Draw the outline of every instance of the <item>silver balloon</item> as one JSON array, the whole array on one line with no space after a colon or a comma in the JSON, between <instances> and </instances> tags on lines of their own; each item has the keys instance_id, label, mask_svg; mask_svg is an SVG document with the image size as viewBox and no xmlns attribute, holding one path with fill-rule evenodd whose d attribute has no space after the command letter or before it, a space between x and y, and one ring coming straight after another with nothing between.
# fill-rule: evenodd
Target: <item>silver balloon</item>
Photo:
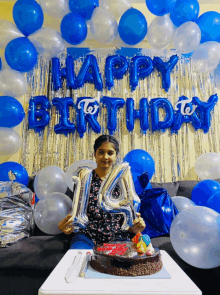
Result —
<instances>
[{"instance_id":1,"label":"silver balloon","mask_svg":"<svg viewBox=\"0 0 220 295\"><path fill-rule=\"evenodd\" d=\"M108 44L110 43L117 37L118 33L118 25L115 19L111 13L107 10L99 7L97 7L94 11L91 19L89 23L90 23L90 29L94 39L99 42L103 44Z\"/></svg>"},{"instance_id":2,"label":"silver balloon","mask_svg":"<svg viewBox=\"0 0 220 295\"><path fill-rule=\"evenodd\" d=\"M6 47L8 43L12 40L16 38L23 37L25 36L18 30L18 29L14 24L4 19L0 19L0 47Z\"/></svg>"},{"instance_id":3,"label":"silver balloon","mask_svg":"<svg viewBox=\"0 0 220 295\"><path fill-rule=\"evenodd\" d=\"M170 232L170 237L172 245L175 250L180 257L187 263L195 267L205 269L214 268L220 266L220 255L218 254L220 251L220 215L215 211L209 208L201 206L194 206L182 211L176 216L171 225Z\"/></svg>"},{"instance_id":4,"label":"silver balloon","mask_svg":"<svg viewBox=\"0 0 220 295\"><path fill-rule=\"evenodd\" d=\"M206 153L204 154L203 154L199 157L196 160L194 167L196 173L201 180L211 179L214 180L220 178L220 153Z\"/></svg>"},{"instance_id":5,"label":"silver balloon","mask_svg":"<svg viewBox=\"0 0 220 295\"><path fill-rule=\"evenodd\" d=\"M151 47L157 49L161 49L165 48L171 44L174 32L175 31L174 26L168 14L167 14L163 16L157 16L151 23L148 30L147 35L147 39Z\"/></svg>"},{"instance_id":6,"label":"silver balloon","mask_svg":"<svg viewBox=\"0 0 220 295\"><path fill-rule=\"evenodd\" d=\"M189 21L183 24L179 27L176 30L173 36L173 40L174 48L180 53L189 53L196 50L198 47L200 43L201 39L201 31L198 25L194 22Z\"/></svg>"},{"instance_id":7,"label":"silver balloon","mask_svg":"<svg viewBox=\"0 0 220 295\"><path fill-rule=\"evenodd\" d=\"M71 210L72 202L70 198L64 194L56 192L54 193L48 194L45 199L39 201L36 206L34 212L34 216L35 222L39 229L47 234L55 235L63 232L59 230L58 225L61 220L63 220L70 211Z\"/></svg>"},{"instance_id":8,"label":"silver balloon","mask_svg":"<svg viewBox=\"0 0 220 295\"><path fill-rule=\"evenodd\" d=\"M87 214L87 209L89 197L91 181L92 177L92 169L86 168L79 168L77 172L77 176L73 176L73 180L75 184L75 188L74 193L72 207L72 219L74 227L74 231L77 232L79 228L86 228L87 225L89 221Z\"/></svg>"},{"instance_id":9,"label":"silver balloon","mask_svg":"<svg viewBox=\"0 0 220 295\"><path fill-rule=\"evenodd\" d=\"M131 8L131 4L129 0L103 0L101 1L100 2L100 7L105 9L107 10L113 15L116 20L119 20L124 13L130 8Z\"/></svg>"},{"instance_id":10,"label":"silver balloon","mask_svg":"<svg viewBox=\"0 0 220 295\"><path fill-rule=\"evenodd\" d=\"M75 162L67 169L66 174L67 175L66 182L71 191L73 191L74 182L72 178L72 177L76 171L80 168L89 168L93 169L93 170L97 168L97 163L91 160L80 160Z\"/></svg>"},{"instance_id":11,"label":"silver balloon","mask_svg":"<svg viewBox=\"0 0 220 295\"><path fill-rule=\"evenodd\" d=\"M0 155L2 156L11 155L15 153L20 149L22 145L22 141L18 133L12 129L11 128L1 127L0 128Z\"/></svg>"},{"instance_id":12,"label":"silver balloon","mask_svg":"<svg viewBox=\"0 0 220 295\"><path fill-rule=\"evenodd\" d=\"M54 166L49 166L39 171L39 172L35 178L34 183L34 190L36 194L39 199L43 199L47 197L49 193L59 192L61 193L65 193L67 189L66 179L66 175L63 170L58 167Z\"/></svg>"},{"instance_id":13,"label":"silver balloon","mask_svg":"<svg viewBox=\"0 0 220 295\"><path fill-rule=\"evenodd\" d=\"M195 206L195 203L188 198L181 196L174 196L176 197L172 197L172 200L175 205L177 208L179 212L180 212L185 209L188 209L190 207Z\"/></svg>"},{"instance_id":14,"label":"silver balloon","mask_svg":"<svg viewBox=\"0 0 220 295\"><path fill-rule=\"evenodd\" d=\"M135 192L133 181L130 170L129 164L125 162L114 167L112 171L108 175L102 183L101 187L100 187L98 199L101 206L103 210L108 212L115 213L119 213L124 215L124 222L121 229L127 230L132 225L135 218L135 214L134 201L140 203L139 198ZM121 193L120 198L116 199L112 196L112 192L115 186L118 183L121 189Z\"/></svg>"},{"instance_id":15,"label":"silver balloon","mask_svg":"<svg viewBox=\"0 0 220 295\"><path fill-rule=\"evenodd\" d=\"M57 56L62 53L65 49L65 44L60 33L59 34L56 30L49 28L42 28L40 29L34 33L28 36L29 40L33 43L36 48L37 52L42 55L49 57L47 58L52 58Z\"/></svg>"},{"instance_id":16,"label":"silver balloon","mask_svg":"<svg viewBox=\"0 0 220 295\"><path fill-rule=\"evenodd\" d=\"M199 45L198 49L194 52L192 56L192 60L194 65L194 67L198 72L202 72L212 71L216 69L219 63L220 59L220 43L215 41L210 41Z\"/></svg>"},{"instance_id":17,"label":"silver balloon","mask_svg":"<svg viewBox=\"0 0 220 295\"><path fill-rule=\"evenodd\" d=\"M11 69L2 69L4 70L0 71L0 92L7 96L18 97L22 96L26 93L28 88L27 81L24 75L24 74L21 73L17 71L15 71Z\"/></svg>"},{"instance_id":18,"label":"silver balloon","mask_svg":"<svg viewBox=\"0 0 220 295\"><path fill-rule=\"evenodd\" d=\"M44 12L53 17L61 19L67 14L70 12L69 5L69 1L67 0L39 0L39 3L42 8Z\"/></svg>"}]
</instances>

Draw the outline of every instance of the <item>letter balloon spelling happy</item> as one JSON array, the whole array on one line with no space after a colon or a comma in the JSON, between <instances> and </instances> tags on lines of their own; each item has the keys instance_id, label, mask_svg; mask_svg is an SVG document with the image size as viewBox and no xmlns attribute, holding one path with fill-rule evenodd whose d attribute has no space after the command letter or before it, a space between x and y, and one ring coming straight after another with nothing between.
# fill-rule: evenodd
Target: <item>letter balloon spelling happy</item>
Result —
<instances>
[{"instance_id":1,"label":"letter balloon spelling happy","mask_svg":"<svg viewBox=\"0 0 220 295\"><path fill-rule=\"evenodd\" d=\"M109 91L114 85L114 78L118 79L122 79L128 68L128 64L127 60L124 56L120 56L114 55L113 56L109 56L106 58L105 71L105 76L106 82L105 80L105 85L108 89Z\"/></svg>"},{"instance_id":2,"label":"letter balloon spelling happy","mask_svg":"<svg viewBox=\"0 0 220 295\"><path fill-rule=\"evenodd\" d=\"M153 63L151 58L146 56L136 56L132 58L130 68L130 85L133 92L138 85L139 79L143 79L151 74L153 70Z\"/></svg>"},{"instance_id":3,"label":"letter balloon spelling happy","mask_svg":"<svg viewBox=\"0 0 220 295\"><path fill-rule=\"evenodd\" d=\"M153 62L154 67L161 73L162 77L162 87L166 92L169 90L171 82L170 79L170 74L173 69L177 63L179 59L177 55L172 55L174 56L171 56L168 62L164 62L160 57L154 57Z\"/></svg>"}]
</instances>

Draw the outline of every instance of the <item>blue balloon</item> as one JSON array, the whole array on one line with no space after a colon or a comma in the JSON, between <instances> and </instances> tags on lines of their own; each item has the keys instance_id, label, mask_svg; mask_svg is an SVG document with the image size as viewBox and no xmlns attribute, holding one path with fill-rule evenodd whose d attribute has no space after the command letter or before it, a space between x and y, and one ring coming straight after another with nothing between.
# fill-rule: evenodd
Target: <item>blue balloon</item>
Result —
<instances>
[{"instance_id":1,"label":"blue balloon","mask_svg":"<svg viewBox=\"0 0 220 295\"><path fill-rule=\"evenodd\" d=\"M163 130L167 129L167 128L171 127L171 126L173 122L174 114L172 105L167 98L155 98L150 101L151 107L151 113L152 127L152 131ZM166 114L164 121L159 121L159 108L163 108L165 110Z\"/></svg>"},{"instance_id":2,"label":"blue balloon","mask_svg":"<svg viewBox=\"0 0 220 295\"><path fill-rule=\"evenodd\" d=\"M49 124L50 119L50 115L48 111L49 110L51 106L49 101L47 97L45 96L37 96L29 100L29 114L28 112L29 129L33 129L36 131L34 132L39 132L43 130L45 127L45 126Z\"/></svg>"},{"instance_id":3,"label":"blue balloon","mask_svg":"<svg viewBox=\"0 0 220 295\"><path fill-rule=\"evenodd\" d=\"M208 199L207 203L207 207L208 207L216 211L220 214L220 191L214 194Z\"/></svg>"},{"instance_id":4,"label":"blue balloon","mask_svg":"<svg viewBox=\"0 0 220 295\"><path fill-rule=\"evenodd\" d=\"M33 33L42 27L44 20L44 16L43 11L41 7L36 1L32 0L19 0L14 4L13 11L13 18L16 25L21 32L26 36L27 36Z\"/></svg>"},{"instance_id":5,"label":"blue balloon","mask_svg":"<svg viewBox=\"0 0 220 295\"><path fill-rule=\"evenodd\" d=\"M133 45L137 44L142 41L145 37L147 33L147 22L144 15L138 10L133 8L130 8L123 14L119 22L119 26L118 28L119 34L121 38L126 44Z\"/></svg>"},{"instance_id":6,"label":"blue balloon","mask_svg":"<svg viewBox=\"0 0 220 295\"><path fill-rule=\"evenodd\" d=\"M19 101L12 97L8 96L0 96L0 127L10 127L8 128L14 127L20 124L24 118L25 117L25 113L23 107Z\"/></svg>"},{"instance_id":7,"label":"blue balloon","mask_svg":"<svg viewBox=\"0 0 220 295\"><path fill-rule=\"evenodd\" d=\"M179 59L177 55L172 55L174 56L171 56L168 62L164 62L160 57L154 57L153 62L154 67L161 73L162 77L162 87L166 92L169 90L171 83L170 78L170 74L173 69L177 63Z\"/></svg>"},{"instance_id":8,"label":"blue balloon","mask_svg":"<svg viewBox=\"0 0 220 295\"><path fill-rule=\"evenodd\" d=\"M66 136L70 133L74 133L75 129L76 129L74 124L70 122L69 117L69 109L70 107L74 107L73 100L71 97L60 98L56 97L52 100L52 104L59 110L60 117L59 120L59 124L58 124L54 126L54 130L56 134L63 134Z\"/></svg>"},{"instance_id":9,"label":"blue balloon","mask_svg":"<svg viewBox=\"0 0 220 295\"><path fill-rule=\"evenodd\" d=\"M87 20L91 19L94 9L99 6L99 0L69 0L69 7L72 12L77 13L85 19Z\"/></svg>"},{"instance_id":10,"label":"blue balloon","mask_svg":"<svg viewBox=\"0 0 220 295\"><path fill-rule=\"evenodd\" d=\"M147 56L136 56L132 58L130 66L130 85L133 92L138 85L139 79L143 79L145 78L152 73L153 69L153 62L151 58Z\"/></svg>"},{"instance_id":11,"label":"blue balloon","mask_svg":"<svg viewBox=\"0 0 220 295\"><path fill-rule=\"evenodd\" d=\"M158 16L162 16L169 13L173 8L175 6L176 0L146 0L146 4L148 8L151 13Z\"/></svg>"},{"instance_id":12,"label":"blue balloon","mask_svg":"<svg viewBox=\"0 0 220 295\"><path fill-rule=\"evenodd\" d=\"M220 192L220 185L217 181L211 180L204 180L200 182L193 188L191 196L191 200L197 205L202 206L207 206L207 202L211 196L218 192Z\"/></svg>"},{"instance_id":13,"label":"blue balloon","mask_svg":"<svg viewBox=\"0 0 220 295\"><path fill-rule=\"evenodd\" d=\"M220 13L213 11L208 11L199 16L199 17L196 22L199 27L200 27L201 33L201 43L203 43L209 41L215 41L220 42Z\"/></svg>"},{"instance_id":14,"label":"blue balloon","mask_svg":"<svg viewBox=\"0 0 220 295\"><path fill-rule=\"evenodd\" d=\"M195 22L197 20L199 13L200 8L199 4L197 0L189 0L187 1L177 0L175 5L173 9L172 9L170 13L170 17L175 26L179 26L186 22L191 21Z\"/></svg>"},{"instance_id":15,"label":"blue balloon","mask_svg":"<svg viewBox=\"0 0 220 295\"><path fill-rule=\"evenodd\" d=\"M2 68L2 61L0 57L0 71Z\"/></svg>"},{"instance_id":16,"label":"blue balloon","mask_svg":"<svg viewBox=\"0 0 220 295\"><path fill-rule=\"evenodd\" d=\"M123 98L110 97L105 96L101 98L100 102L104 104L107 108L108 116L108 121L107 128L109 131L110 135L111 135L115 132L117 125L117 111L118 109L123 107L125 102Z\"/></svg>"},{"instance_id":17,"label":"blue balloon","mask_svg":"<svg viewBox=\"0 0 220 295\"><path fill-rule=\"evenodd\" d=\"M106 58L105 71L105 85L110 91L113 86L114 86L114 78L118 79L122 79L128 68L128 64L127 60L124 56L118 55L112 55L114 56L109 56Z\"/></svg>"},{"instance_id":18,"label":"blue balloon","mask_svg":"<svg viewBox=\"0 0 220 295\"><path fill-rule=\"evenodd\" d=\"M140 149L136 149L131 151L125 156L123 161L125 161L129 163L131 167L132 176L133 175L140 175L143 173L147 171L148 173L149 180L151 179L155 171L155 164L153 159L150 154L143 150Z\"/></svg>"},{"instance_id":19,"label":"blue balloon","mask_svg":"<svg viewBox=\"0 0 220 295\"><path fill-rule=\"evenodd\" d=\"M21 165L15 162L5 162L1 164L0 165L0 181L10 181L8 174L10 170L11 171L16 175L16 180L14 181L25 185L26 187L28 184L29 179L28 177L28 173L26 169Z\"/></svg>"},{"instance_id":20,"label":"blue balloon","mask_svg":"<svg viewBox=\"0 0 220 295\"><path fill-rule=\"evenodd\" d=\"M37 63L37 54L38 54L35 47L34 46L28 39L24 37L14 39L8 43L5 49L5 58L9 66L13 69L22 72L28 72L34 68Z\"/></svg>"},{"instance_id":21,"label":"blue balloon","mask_svg":"<svg viewBox=\"0 0 220 295\"><path fill-rule=\"evenodd\" d=\"M84 83L88 82L88 78L89 76L90 70L92 71L90 79L90 83L94 83L97 90L102 91L103 89L103 85L102 78L97 61L96 57L93 55L87 55L81 68L75 81L78 88L83 86L84 84Z\"/></svg>"},{"instance_id":22,"label":"blue balloon","mask_svg":"<svg viewBox=\"0 0 220 295\"><path fill-rule=\"evenodd\" d=\"M81 43L86 39L87 35L87 25L85 19L80 16L79 14L75 13L70 13L66 15L65 15L61 22L60 28L62 37L69 43L73 45L77 45Z\"/></svg>"}]
</instances>

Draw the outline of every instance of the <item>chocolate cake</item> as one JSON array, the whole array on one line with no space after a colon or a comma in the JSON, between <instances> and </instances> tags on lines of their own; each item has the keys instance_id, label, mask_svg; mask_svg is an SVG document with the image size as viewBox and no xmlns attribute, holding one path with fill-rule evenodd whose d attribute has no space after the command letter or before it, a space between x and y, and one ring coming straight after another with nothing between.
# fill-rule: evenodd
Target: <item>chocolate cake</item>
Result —
<instances>
[{"instance_id":1,"label":"chocolate cake","mask_svg":"<svg viewBox=\"0 0 220 295\"><path fill-rule=\"evenodd\" d=\"M158 248L154 248L152 255L142 254L138 253L134 244L134 243L126 241L127 242L123 242L105 243L94 247L93 252L92 259L90 264L92 268L100 272L114 275L123 276L137 276L150 275L159 272L163 266L160 252Z\"/></svg>"}]
</instances>

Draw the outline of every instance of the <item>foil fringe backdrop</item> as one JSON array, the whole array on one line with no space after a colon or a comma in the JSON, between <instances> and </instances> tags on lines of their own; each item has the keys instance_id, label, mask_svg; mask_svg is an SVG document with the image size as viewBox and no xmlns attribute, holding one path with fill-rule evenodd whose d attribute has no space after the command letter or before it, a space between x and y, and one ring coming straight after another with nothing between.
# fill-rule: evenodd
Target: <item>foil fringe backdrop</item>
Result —
<instances>
[{"instance_id":1,"label":"foil fringe backdrop","mask_svg":"<svg viewBox=\"0 0 220 295\"><path fill-rule=\"evenodd\" d=\"M207 101L210 96L217 92L213 71L204 74L193 71L193 65L191 59L180 56L178 63L171 74L171 87L167 93L162 89L160 73L155 70L146 78L140 81L138 86L134 92L130 92L129 81L129 74L126 74L122 80L115 80L115 85L109 92L106 88L101 92L97 91L92 84L86 83L84 87L76 90L69 90L64 79L63 87L58 91L53 91L51 77L51 61L40 55L36 68L27 74L28 91L24 98L23 104L26 115L22 127L22 138L23 144L19 156L19 162L28 170L29 174L34 176L43 168L49 166L58 166L65 171L73 162L84 159L94 160L93 155L93 145L95 140L99 135L93 132L88 126L83 138L80 138L77 132L67 135L54 133L54 126L59 122L59 113L54 106L50 110L51 121L44 131L37 133L28 129L28 114L30 98L39 95L46 95L51 102L54 97L62 97L71 96L75 103L80 96L90 96L99 100L101 96L120 97L126 100L129 97L134 99L135 108L139 109L139 100L144 96L149 102L152 98L161 97L167 98L174 106L181 94L190 97L197 96L203 101ZM153 132L149 129L144 135L140 128L140 122L136 119L134 131L130 132L126 129L126 119L125 106L117 112L117 127L115 135L120 145L120 154L117 161L122 161L125 155L132 149L143 149L150 153L155 162L155 173L151 182L167 182L172 181L198 179L194 171L194 164L197 157L206 152L220 152L220 146L219 128L220 118L218 102L212 115L211 127L208 133L204 134L202 130L195 131L190 124L183 124L178 134L171 134L170 130ZM101 126L101 134L108 134L107 125L107 109L100 102L100 111L98 119ZM108 54L114 54L114 51L94 50L93 54L97 57L100 71L104 73L105 60ZM160 57L166 62L174 52L164 49L164 54ZM70 121L76 124L76 110L70 108ZM75 62L76 75L82 64L82 58ZM153 58L153 50L147 50L144 54ZM60 56L61 66L65 66L65 56ZM160 114L161 119L166 117L161 109ZM149 125L151 121L149 116Z\"/></svg>"}]
</instances>

